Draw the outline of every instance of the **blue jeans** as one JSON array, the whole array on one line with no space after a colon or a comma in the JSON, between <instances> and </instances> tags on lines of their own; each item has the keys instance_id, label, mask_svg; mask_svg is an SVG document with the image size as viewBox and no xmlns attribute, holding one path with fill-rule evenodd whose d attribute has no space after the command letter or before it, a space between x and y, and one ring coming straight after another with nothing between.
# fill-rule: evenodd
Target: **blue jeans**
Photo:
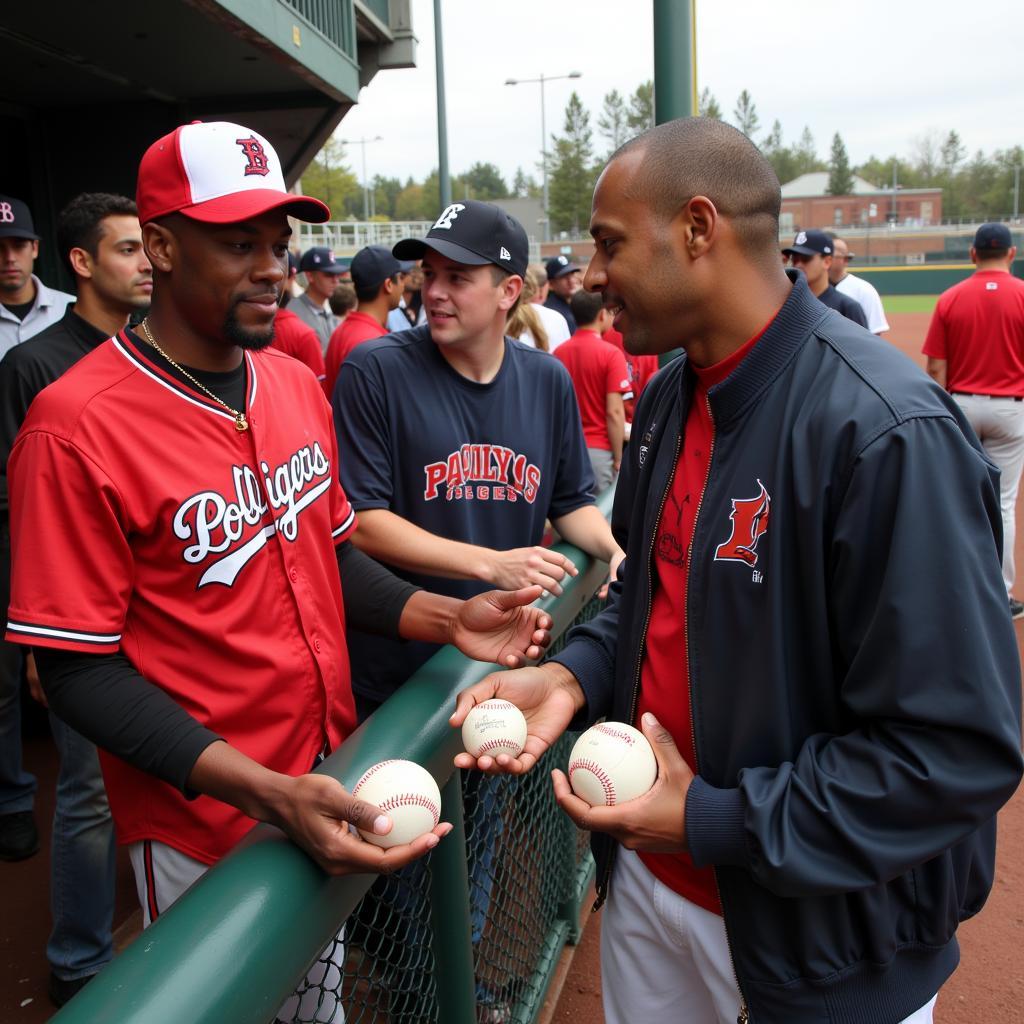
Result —
<instances>
[{"instance_id":1,"label":"blue jeans","mask_svg":"<svg viewBox=\"0 0 1024 1024\"><path fill-rule=\"evenodd\" d=\"M70 980L94 974L112 959L112 922L115 898L116 866L114 831L95 746L51 713L50 722L60 757L51 857L51 907L54 926L47 945L47 957L54 972L59 977Z\"/></svg>"},{"instance_id":2,"label":"blue jeans","mask_svg":"<svg viewBox=\"0 0 1024 1024\"><path fill-rule=\"evenodd\" d=\"M20 704L20 695L23 657L21 647L0 640L0 815L32 811L37 782L34 776L24 770L22 760L22 742ZM4 510L0 515L0 613L6 617L10 594L10 539L8 515Z\"/></svg>"}]
</instances>

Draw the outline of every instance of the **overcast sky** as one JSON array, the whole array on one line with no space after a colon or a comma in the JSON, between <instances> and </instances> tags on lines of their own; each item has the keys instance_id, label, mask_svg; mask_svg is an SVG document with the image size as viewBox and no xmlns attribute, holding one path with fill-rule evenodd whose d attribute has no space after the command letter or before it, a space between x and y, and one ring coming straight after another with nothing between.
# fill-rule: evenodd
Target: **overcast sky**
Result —
<instances>
[{"instance_id":1,"label":"overcast sky","mask_svg":"<svg viewBox=\"0 0 1024 1024\"><path fill-rule=\"evenodd\" d=\"M809 125L821 156L826 159L834 131L840 131L854 165L872 156L910 155L914 140L929 132L958 131L970 153L1024 144L1024 4L1019 0L990 0L972 7L959 0L823 0L802 4L745 0L697 0L698 88L710 87L729 120L739 92L746 87L755 101L764 135L778 117L788 145ZM539 85L504 86L506 78L552 76L579 70L582 79L553 82L545 86L548 135L561 132L565 105L574 87L590 111L596 151L606 148L595 127L604 95L615 88L627 95L653 74L653 17L651 0L521 0L515 5L482 0L442 0L450 171L456 175L477 161L496 163L509 185L518 165L540 181L541 118ZM421 179L437 164L433 0L412 0L418 68L378 73L337 131L344 139L384 136L365 146L367 173ZM349 145L347 162L361 180L362 147Z\"/></svg>"}]
</instances>

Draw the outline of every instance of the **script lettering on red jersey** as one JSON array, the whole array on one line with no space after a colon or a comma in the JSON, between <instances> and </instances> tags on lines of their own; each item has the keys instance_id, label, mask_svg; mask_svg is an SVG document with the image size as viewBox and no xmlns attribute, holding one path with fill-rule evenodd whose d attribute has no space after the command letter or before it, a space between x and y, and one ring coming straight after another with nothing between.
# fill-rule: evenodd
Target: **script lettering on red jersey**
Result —
<instances>
[{"instance_id":1,"label":"script lettering on red jersey","mask_svg":"<svg viewBox=\"0 0 1024 1024\"><path fill-rule=\"evenodd\" d=\"M199 579L198 588L214 583L232 586L243 568L266 544L270 537L279 530L288 541L294 541L298 535L300 513L329 491L332 481L330 462L318 443L298 449L288 460L273 469L265 462L260 463L261 476L249 465L232 467L233 496L227 497L214 490L203 491L188 498L177 510L173 523L175 536L182 541L194 541L183 549L183 559L190 564L202 564L216 554ZM245 533L262 524L269 510L274 520L243 541Z\"/></svg>"},{"instance_id":2,"label":"script lettering on red jersey","mask_svg":"<svg viewBox=\"0 0 1024 1024\"><path fill-rule=\"evenodd\" d=\"M518 454L505 446L466 443L449 455L445 460L424 465L425 480L424 501L432 501L443 495L446 500L483 500L515 502L522 499L531 504L536 500L542 476L541 469L529 461L526 455Z\"/></svg>"}]
</instances>

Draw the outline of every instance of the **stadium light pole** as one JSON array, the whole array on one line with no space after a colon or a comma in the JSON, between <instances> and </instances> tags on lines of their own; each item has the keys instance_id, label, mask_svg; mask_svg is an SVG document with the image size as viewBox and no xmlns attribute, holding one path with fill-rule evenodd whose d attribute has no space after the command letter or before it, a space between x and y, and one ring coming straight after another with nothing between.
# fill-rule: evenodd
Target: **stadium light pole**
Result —
<instances>
[{"instance_id":1,"label":"stadium light pole","mask_svg":"<svg viewBox=\"0 0 1024 1024\"><path fill-rule=\"evenodd\" d=\"M548 175L545 101L544 86L546 82L563 79L576 79L582 77L582 73L578 71L573 71L563 75L545 76L542 72L538 78L519 79L510 78L505 81L505 86L513 86L523 84L539 83L541 100L542 148L543 191L544 241L550 241L550 220L548 206Z\"/></svg>"},{"instance_id":2,"label":"stadium light pole","mask_svg":"<svg viewBox=\"0 0 1024 1024\"><path fill-rule=\"evenodd\" d=\"M347 139L340 140L344 144L357 144L361 146L362 150L362 164L364 211L364 221L369 221L369 187L367 175L366 160L366 144L380 141L384 138L379 135L373 138Z\"/></svg>"}]
</instances>

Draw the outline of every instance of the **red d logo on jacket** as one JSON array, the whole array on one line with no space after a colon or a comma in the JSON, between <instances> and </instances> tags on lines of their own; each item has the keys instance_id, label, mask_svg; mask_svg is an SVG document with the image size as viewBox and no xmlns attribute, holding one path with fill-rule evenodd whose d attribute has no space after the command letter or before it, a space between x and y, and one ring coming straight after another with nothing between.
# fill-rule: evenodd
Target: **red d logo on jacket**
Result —
<instances>
[{"instance_id":1,"label":"red d logo on jacket","mask_svg":"<svg viewBox=\"0 0 1024 1024\"><path fill-rule=\"evenodd\" d=\"M757 564L758 556L755 550L759 539L767 532L771 499L762 482L757 480L761 493L756 497L749 499L732 499L732 511L730 517L732 524L732 531L728 540L718 546L715 553L715 560L738 560L751 567Z\"/></svg>"}]
</instances>

